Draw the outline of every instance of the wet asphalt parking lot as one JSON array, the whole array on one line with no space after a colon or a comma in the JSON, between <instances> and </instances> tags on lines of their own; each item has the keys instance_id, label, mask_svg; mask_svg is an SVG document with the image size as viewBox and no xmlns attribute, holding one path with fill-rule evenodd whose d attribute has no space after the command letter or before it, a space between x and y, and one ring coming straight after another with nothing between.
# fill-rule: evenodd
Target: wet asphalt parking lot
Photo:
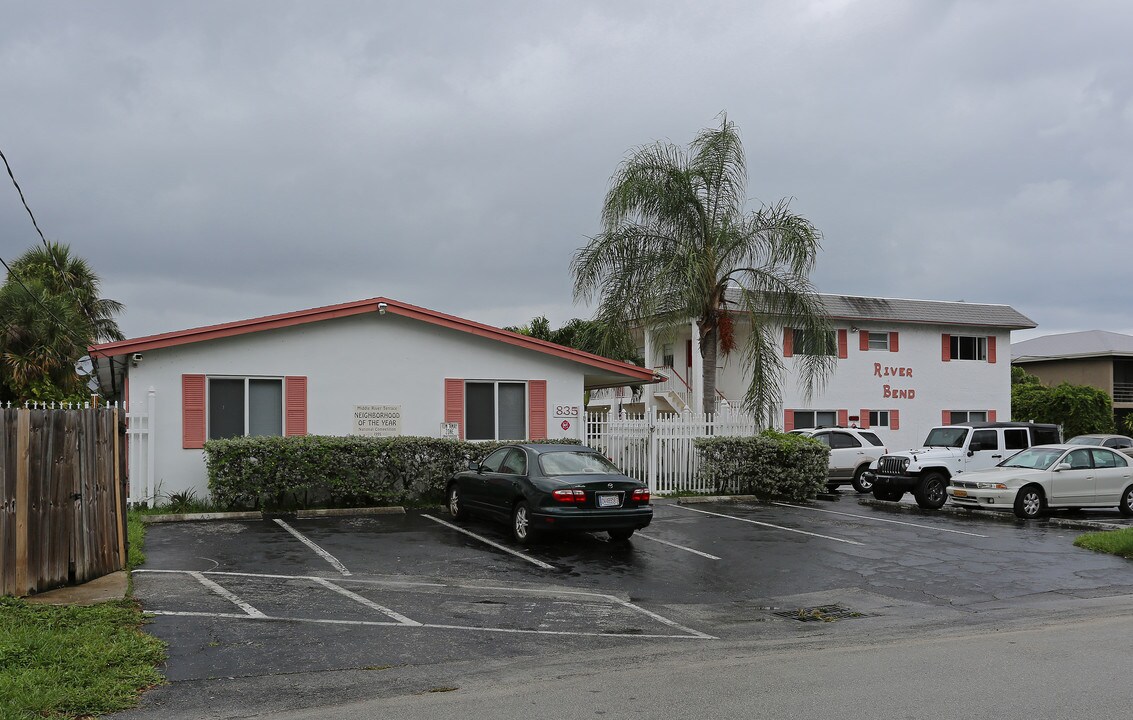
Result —
<instances>
[{"instance_id":1,"label":"wet asphalt parking lot","mask_svg":"<svg viewBox=\"0 0 1133 720\"><path fill-rule=\"evenodd\" d=\"M147 563L133 575L133 592L153 619L147 630L170 643L166 677L173 683L362 669L377 671L457 662L484 666L521 657L619 649L637 652L674 645L785 638L814 633L867 633L879 627L975 623L1023 608L1054 607L1068 599L1102 598L1133 593L1133 566L1126 560L1073 547L1073 539L1084 530L1049 520L1023 522L981 513L933 512L843 494L838 501L807 504L656 501L654 523L625 543L610 542L604 534L565 534L523 549L510 540L506 526L477 518L457 524L441 510L412 510L405 513L300 519L295 517L152 524L147 531ZM1090 520L1119 521L1115 512L1089 514ZM158 688L148 702L161 705L165 688ZM819 621L800 621L800 611Z\"/></svg>"}]
</instances>

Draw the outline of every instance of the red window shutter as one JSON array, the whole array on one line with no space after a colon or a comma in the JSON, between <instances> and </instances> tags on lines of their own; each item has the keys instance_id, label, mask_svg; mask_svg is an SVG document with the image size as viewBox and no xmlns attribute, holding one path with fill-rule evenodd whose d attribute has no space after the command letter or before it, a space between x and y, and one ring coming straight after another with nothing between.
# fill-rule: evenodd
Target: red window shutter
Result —
<instances>
[{"instance_id":1,"label":"red window shutter","mask_svg":"<svg viewBox=\"0 0 1133 720\"><path fill-rule=\"evenodd\" d=\"M528 402L529 440L544 440L547 436L547 380L533 380L528 382Z\"/></svg>"},{"instance_id":2,"label":"red window shutter","mask_svg":"<svg viewBox=\"0 0 1133 720\"><path fill-rule=\"evenodd\" d=\"M459 438L464 439L464 432L463 421L465 390L463 379L446 378L444 382L444 422L457 422L459 430Z\"/></svg>"},{"instance_id":3,"label":"red window shutter","mask_svg":"<svg viewBox=\"0 0 1133 720\"><path fill-rule=\"evenodd\" d=\"M845 329L839 329L837 332L838 356L840 359L844 359L848 357L848 331Z\"/></svg>"},{"instance_id":4,"label":"red window shutter","mask_svg":"<svg viewBox=\"0 0 1133 720\"><path fill-rule=\"evenodd\" d=\"M848 426L848 410L842 409L837 411L837 425L844 427Z\"/></svg>"},{"instance_id":5,"label":"red window shutter","mask_svg":"<svg viewBox=\"0 0 1133 720\"><path fill-rule=\"evenodd\" d=\"M942 425L951 425L951 412L948 410L942 410Z\"/></svg>"},{"instance_id":6,"label":"red window shutter","mask_svg":"<svg viewBox=\"0 0 1133 720\"><path fill-rule=\"evenodd\" d=\"M870 411L867 409L861 409L859 416L859 427L863 429L868 429L870 426Z\"/></svg>"},{"instance_id":7,"label":"red window shutter","mask_svg":"<svg viewBox=\"0 0 1133 720\"><path fill-rule=\"evenodd\" d=\"M996 363L996 336L987 336L987 361L992 364Z\"/></svg>"},{"instance_id":8,"label":"red window shutter","mask_svg":"<svg viewBox=\"0 0 1133 720\"><path fill-rule=\"evenodd\" d=\"M307 421L307 390L308 380L306 376L286 376L285 381L285 421L284 436L304 436L308 434Z\"/></svg>"},{"instance_id":9,"label":"red window shutter","mask_svg":"<svg viewBox=\"0 0 1133 720\"><path fill-rule=\"evenodd\" d=\"M898 352L898 337L899 333L895 331L889 333L889 348L890 352Z\"/></svg>"},{"instance_id":10,"label":"red window shutter","mask_svg":"<svg viewBox=\"0 0 1133 720\"><path fill-rule=\"evenodd\" d=\"M783 357L793 357L793 328L784 328L784 344Z\"/></svg>"},{"instance_id":11,"label":"red window shutter","mask_svg":"<svg viewBox=\"0 0 1133 720\"><path fill-rule=\"evenodd\" d=\"M997 410L988 410L988 422L997 422Z\"/></svg>"},{"instance_id":12,"label":"red window shutter","mask_svg":"<svg viewBox=\"0 0 1133 720\"><path fill-rule=\"evenodd\" d=\"M942 362L949 362L951 354L951 336L948 334L942 334Z\"/></svg>"},{"instance_id":13,"label":"red window shutter","mask_svg":"<svg viewBox=\"0 0 1133 720\"><path fill-rule=\"evenodd\" d=\"M793 410L784 410L784 432L789 432L794 429L794 425Z\"/></svg>"},{"instance_id":14,"label":"red window shutter","mask_svg":"<svg viewBox=\"0 0 1133 720\"><path fill-rule=\"evenodd\" d=\"M182 409L183 449L202 449L206 438L206 376L202 374L183 374L182 379Z\"/></svg>"},{"instance_id":15,"label":"red window shutter","mask_svg":"<svg viewBox=\"0 0 1133 720\"><path fill-rule=\"evenodd\" d=\"M894 431L900 429L899 416L899 410L889 410L889 429Z\"/></svg>"},{"instance_id":16,"label":"red window shutter","mask_svg":"<svg viewBox=\"0 0 1133 720\"><path fill-rule=\"evenodd\" d=\"M864 352L869 351L869 332L863 329L859 329L859 349Z\"/></svg>"}]
</instances>

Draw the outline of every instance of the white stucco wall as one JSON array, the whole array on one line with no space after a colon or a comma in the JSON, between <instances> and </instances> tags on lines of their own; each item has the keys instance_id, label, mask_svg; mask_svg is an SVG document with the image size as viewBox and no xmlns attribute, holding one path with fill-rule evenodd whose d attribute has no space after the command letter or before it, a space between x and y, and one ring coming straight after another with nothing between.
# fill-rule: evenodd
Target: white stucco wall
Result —
<instances>
[{"instance_id":1,"label":"white stucco wall","mask_svg":"<svg viewBox=\"0 0 1133 720\"><path fill-rule=\"evenodd\" d=\"M931 427L942 424L942 411L996 411L996 420L1010 420L1010 333L1006 331L933 325L863 323L857 326L861 332L899 332L898 352L859 350L859 333L848 332L847 357L839 360L836 369L823 390L807 400L798 383L797 358L783 358L788 372L782 388L785 409L830 410L847 409L851 417L863 410L899 410L899 429L874 428L890 450L919 447ZM996 336L997 362L966 360L941 361L941 337L943 333L968 336Z\"/></svg>"},{"instance_id":2,"label":"white stucco wall","mask_svg":"<svg viewBox=\"0 0 1133 720\"><path fill-rule=\"evenodd\" d=\"M148 388L156 390L156 416L153 421L155 478L159 497L190 489L203 496L208 495L203 449L182 449L182 374L274 377L307 376L308 434L345 435L352 433L354 405L401 405L403 435L439 436L444 414L444 379L529 381L547 380L547 437L582 437L581 418L555 417L558 405L582 406L584 366L543 353L394 315L366 314L145 352L142 361L128 371L132 405L144 400ZM564 419L569 419L569 431L560 427Z\"/></svg>"}]
</instances>

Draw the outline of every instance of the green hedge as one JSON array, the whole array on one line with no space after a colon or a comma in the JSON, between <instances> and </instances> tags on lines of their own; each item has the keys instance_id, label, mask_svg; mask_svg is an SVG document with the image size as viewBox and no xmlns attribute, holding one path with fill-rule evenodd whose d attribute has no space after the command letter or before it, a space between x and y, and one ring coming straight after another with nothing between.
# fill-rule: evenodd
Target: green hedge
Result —
<instances>
[{"instance_id":1,"label":"green hedge","mask_svg":"<svg viewBox=\"0 0 1133 720\"><path fill-rule=\"evenodd\" d=\"M324 436L298 436L294 437L245 437L207 441L205 451L211 500L221 508L290 509L336 506L434 503L443 499L446 482L453 472L465 469L470 460L481 460L506 442L472 442L422 437L375 438ZM542 442L578 444L578 440L551 440Z\"/></svg>"},{"instance_id":2,"label":"green hedge","mask_svg":"<svg viewBox=\"0 0 1133 720\"><path fill-rule=\"evenodd\" d=\"M694 441L700 453L700 477L721 494L753 494L765 499L812 500L825 488L829 464L829 448L820 442L802 436L767 430L756 437L719 437L699 438Z\"/></svg>"}]
</instances>

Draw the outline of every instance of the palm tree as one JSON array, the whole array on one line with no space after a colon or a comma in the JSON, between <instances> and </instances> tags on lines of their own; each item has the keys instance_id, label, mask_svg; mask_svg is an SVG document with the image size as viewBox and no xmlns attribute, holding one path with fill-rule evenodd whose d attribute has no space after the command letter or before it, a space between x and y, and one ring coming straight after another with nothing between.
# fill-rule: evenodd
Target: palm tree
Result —
<instances>
[{"instance_id":1,"label":"palm tree","mask_svg":"<svg viewBox=\"0 0 1133 720\"><path fill-rule=\"evenodd\" d=\"M0 331L0 395L9 400L40 399L58 399L44 396L56 393L71 396L84 394L86 380L77 373L76 364L85 355L90 344L123 339L115 318L123 308L121 302L100 298L100 280L84 259L72 256L67 245L49 243L41 247L34 247L10 265L10 272L0 291L0 315L4 324Z\"/></svg>"},{"instance_id":2,"label":"palm tree","mask_svg":"<svg viewBox=\"0 0 1133 720\"><path fill-rule=\"evenodd\" d=\"M787 199L751 212L745 211L746 162L741 142L733 123L722 114L720 127L702 130L686 151L669 143L657 143L632 150L614 175L602 209L603 230L578 251L571 265L576 300L588 301L599 295L596 319L607 328L643 323L656 332L670 334L695 318L703 360L704 413L715 411L717 352L727 354L735 350L734 322L752 323L742 349L742 362L751 379L742 406L770 425L781 400L780 383L783 367L779 350L780 328L801 329L804 338L818 338L823 350L798 356L800 375L808 393L825 380L836 360L824 351L831 333L820 301L808 279L820 247L820 232L806 219L791 212Z\"/></svg>"}]
</instances>

